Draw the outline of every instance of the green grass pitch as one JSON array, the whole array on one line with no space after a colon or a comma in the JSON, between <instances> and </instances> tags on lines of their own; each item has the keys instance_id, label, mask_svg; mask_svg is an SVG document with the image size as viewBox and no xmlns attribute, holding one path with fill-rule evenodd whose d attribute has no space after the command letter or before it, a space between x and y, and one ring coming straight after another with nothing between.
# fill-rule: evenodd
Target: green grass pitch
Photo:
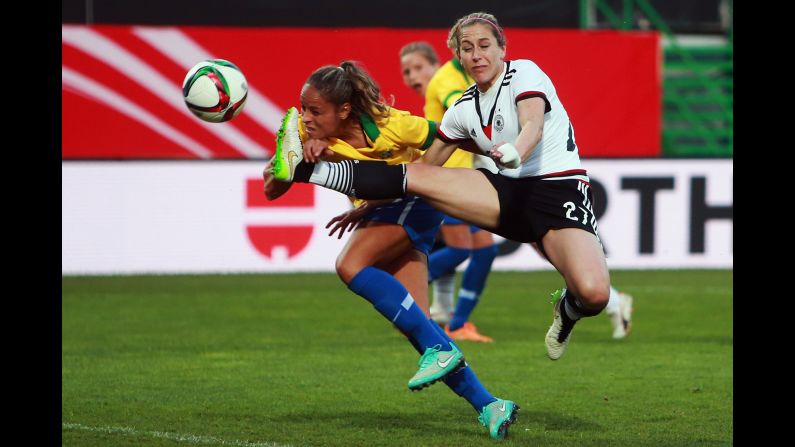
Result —
<instances>
[{"instance_id":1,"label":"green grass pitch","mask_svg":"<svg viewBox=\"0 0 795 447\"><path fill-rule=\"evenodd\" d=\"M64 446L171 446L204 445L260 447L303 446L483 446L494 445L472 408L440 382L418 393L410 392L405 384L415 371L419 357L403 337L364 300L351 292L333 274L70 277L62 278L62 442ZM733 445L733 279L731 270L612 271L613 285L635 297L634 328L626 340L612 340L610 322L605 314L578 323L563 359L553 362L546 357L543 339L551 320L550 292L563 285L557 272L493 272L472 319L483 333L495 337L495 344L459 343L478 377L495 396L516 401L522 408L503 445L564 446L720 446Z\"/></svg>"}]
</instances>

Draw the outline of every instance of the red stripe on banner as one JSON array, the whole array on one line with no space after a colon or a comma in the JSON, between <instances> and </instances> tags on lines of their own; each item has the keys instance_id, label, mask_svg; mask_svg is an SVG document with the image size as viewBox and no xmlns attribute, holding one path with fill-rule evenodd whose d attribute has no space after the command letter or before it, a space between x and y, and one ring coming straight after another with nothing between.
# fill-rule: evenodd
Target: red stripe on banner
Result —
<instances>
[{"instance_id":1,"label":"red stripe on banner","mask_svg":"<svg viewBox=\"0 0 795 447\"><path fill-rule=\"evenodd\" d=\"M80 125L86 129L80 132L72 131L62 133L62 158L102 158L125 159L156 158L196 159L196 155L179 145L162 137L160 134L120 113L82 95L66 89L63 93L62 126L72 125L78 116L84 117ZM114 122L112 130L102 126L92 129L90 117L101 116L105 120ZM127 135L135 135L135 139L118 137Z\"/></svg>"},{"instance_id":2,"label":"red stripe on banner","mask_svg":"<svg viewBox=\"0 0 795 447\"><path fill-rule=\"evenodd\" d=\"M311 239L313 228L312 226L247 226L246 230L250 241L259 253L268 258L272 258L274 249L280 247L287 250L287 257L291 258L297 255L305 249Z\"/></svg>"},{"instance_id":3,"label":"red stripe on banner","mask_svg":"<svg viewBox=\"0 0 795 447\"><path fill-rule=\"evenodd\" d=\"M104 153L118 144L131 158L196 157L190 150L172 141L140 122L125 115L120 111L94 98L88 99L96 104L86 109L84 104L72 104L65 95L63 102L62 124L63 128L63 154L71 157L74 152L101 157ZM136 72L124 73L70 45L63 45L63 55L64 65L130 101L152 116L204 145L218 157L228 156L239 157L239 153L201 127L194 116L186 116L145 87L133 81L129 76L136 77ZM182 95L176 91L180 84L174 83L175 94Z\"/></svg>"},{"instance_id":4,"label":"red stripe on banner","mask_svg":"<svg viewBox=\"0 0 795 447\"><path fill-rule=\"evenodd\" d=\"M661 54L659 33L630 31L524 29L507 28L510 59L531 59L549 76L570 117L581 157L654 157L660 155L662 112ZM447 29L348 28L342 29L300 28L178 27L180 31L216 57L226 59L240 67L250 86L268 99L279 113L298 105L301 88L311 73L323 64L337 65L345 59L359 61L378 83L383 97L397 108L422 116L424 99L403 84L398 50L409 41L422 40L430 42L444 62L452 56L445 45ZM120 152L135 157L132 149L137 143L148 154L162 150L162 157L185 156L184 150L175 151L173 143L151 138L151 131L143 131L140 124L121 123L125 118L116 113L100 113L96 107L86 107L85 101L65 91L63 95L63 158L76 157L90 149L98 157L116 157ZM198 141L219 157L246 158L225 141L203 129L192 116L182 116L150 93L102 64L64 44L62 59L64 65L130 96L131 100ZM181 67L132 34L132 27L107 25L88 27L110 37L173 80L175 94L179 96L186 68ZM248 106L232 121L212 125L232 126L267 149L273 150L274 134L253 120ZM124 149L111 147L115 138ZM331 43L318 49L317 42ZM89 114L71 113L75 109Z\"/></svg>"},{"instance_id":5,"label":"red stripe on banner","mask_svg":"<svg viewBox=\"0 0 795 447\"><path fill-rule=\"evenodd\" d=\"M314 207L315 203L314 185L305 183L293 183L289 190L275 201L268 201L264 194L264 179L247 179L246 192L246 206L250 208L267 207L271 208L276 207Z\"/></svg>"},{"instance_id":6,"label":"red stripe on banner","mask_svg":"<svg viewBox=\"0 0 795 447\"><path fill-rule=\"evenodd\" d=\"M127 49L131 49L144 60L155 59L164 61L161 67L158 61L157 69L170 79L176 80L180 89L188 69L179 65L167 56L163 55L156 49L152 47L145 41L132 34L132 28L126 31L130 34L129 40L119 40ZM231 121L224 122L223 126L234 127L262 146L271 151L270 156L274 148L276 135L255 122L250 116L251 110L247 110L244 104L244 110ZM199 45L210 52L214 57L228 60L236 65L246 77L249 70L246 66L241 67L234 55L229 55L229 48L225 46L216 48L205 38L193 39ZM207 146L212 150L218 152L218 158L247 158L227 142L210 133L210 138L217 141ZM104 33L109 34L118 30L112 26L97 26ZM193 117L189 117L192 125L197 123ZM243 45L250 50L251 41ZM178 28L180 32L187 34L185 28ZM251 81L247 78L249 85ZM201 131L207 133L206 129Z\"/></svg>"},{"instance_id":7,"label":"red stripe on banner","mask_svg":"<svg viewBox=\"0 0 795 447\"><path fill-rule=\"evenodd\" d=\"M112 37L127 50L132 52L149 63L164 76L174 83L181 91L182 83L189 68L183 67L169 57L163 54L133 33L133 27L121 30L111 26L97 26L96 28L104 34ZM205 124L196 117L192 115L175 117L170 123L182 131L198 139L214 152L214 158L246 158L244 154L227 141L204 128ZM250 131L242 132L266 147L272 147L275 136L271 137L260 127L256 127L257 133L249 126ZM245 121L251 122L243 113L232 121L226 122L222 125L241 129L241 124ZM220 123L213 123L212 126L218 126ZM203 41L198 43L203 45Z\"/></svg>"}]
</instances>

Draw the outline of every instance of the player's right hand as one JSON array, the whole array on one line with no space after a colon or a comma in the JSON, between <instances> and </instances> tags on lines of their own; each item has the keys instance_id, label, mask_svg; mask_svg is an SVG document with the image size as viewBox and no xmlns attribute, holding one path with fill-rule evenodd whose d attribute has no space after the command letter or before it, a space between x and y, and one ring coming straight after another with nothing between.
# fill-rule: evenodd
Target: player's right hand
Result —
<instances>
[{"instance_id":1,"label":"player's right hand","mask_svg":"<svg viewBox=\"0 0 795 447\"><path fill-rule=\"evenodd\" d=\"M505 142L495 145L489 153L489 156L499 165L511 169L518 168L521 164L521 159L515 146L512 144Z\"/></svg>"}]
</instances>

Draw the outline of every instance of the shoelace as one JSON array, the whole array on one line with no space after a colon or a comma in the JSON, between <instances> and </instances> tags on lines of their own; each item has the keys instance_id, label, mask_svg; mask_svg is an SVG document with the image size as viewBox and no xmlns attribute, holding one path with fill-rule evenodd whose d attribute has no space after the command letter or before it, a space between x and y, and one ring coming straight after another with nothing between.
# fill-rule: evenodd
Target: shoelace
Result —
<instances>
[{"instance_id":1,"label":"shoelace","mask_svg":"<svg viewBox=\"0 0 795 447\"><path fill-rule=\"evenodd\" d=\"M441 345L438 344L433 347L427 348L425 352L421 357L418 364L421 369L426 367L432 363L435 359L434 355L438 353L441 349Z\"/></svg>"}]
</instances>

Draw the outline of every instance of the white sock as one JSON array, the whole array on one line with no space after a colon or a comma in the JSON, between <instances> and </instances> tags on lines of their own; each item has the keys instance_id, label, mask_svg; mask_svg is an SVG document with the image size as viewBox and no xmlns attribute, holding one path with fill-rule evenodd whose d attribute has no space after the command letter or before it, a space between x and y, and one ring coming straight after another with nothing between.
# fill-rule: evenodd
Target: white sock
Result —
<instances>
[{"instance_id":1,"label":"white sock","mask_svg":"<svg viewBox=\"0 0 795 447\"><path fill-rule=\"evenodd\" d=\"M338 163L333 163L321 160L314 164L312 173L309 178L309 183L316 184L342 193L348 195L353 195L353 163L358 163L358 160L344 160Z\"/></svg>"},{"instance_id":2,"label":"white sock","mask_svg":"<svg viewBox=\"0 0 795 447\"><path fill-rule=\"evenodd\" d=\"M329 165L328 163L321 160L319 160L315 165L312 173L308 182L324 186L328 180L330 172Z\"/></svg>"},{"instance_id":3,"label":"white sock","mask_svg":"<svg viewBox=\"0 0 795 447\"><path fill-rule=\"evenodd\" d=\"M614 314L620 311L620 300L619 293L611 284L610 291L609 300L605 308L605 312L608 314Z\"/></svg>"},{"instance_id":4,"label":"white sock","mask_svg":"<svg viewBox=\"0 0 795 447\"><path fill-rule=\"evenodd\" d=\"M453 304L455 285L455 271L441 276L432 283L433 287L433 305L434 309L438 309L451 314L454 310L454 302Z\"/></svg>"}]
</instances>

